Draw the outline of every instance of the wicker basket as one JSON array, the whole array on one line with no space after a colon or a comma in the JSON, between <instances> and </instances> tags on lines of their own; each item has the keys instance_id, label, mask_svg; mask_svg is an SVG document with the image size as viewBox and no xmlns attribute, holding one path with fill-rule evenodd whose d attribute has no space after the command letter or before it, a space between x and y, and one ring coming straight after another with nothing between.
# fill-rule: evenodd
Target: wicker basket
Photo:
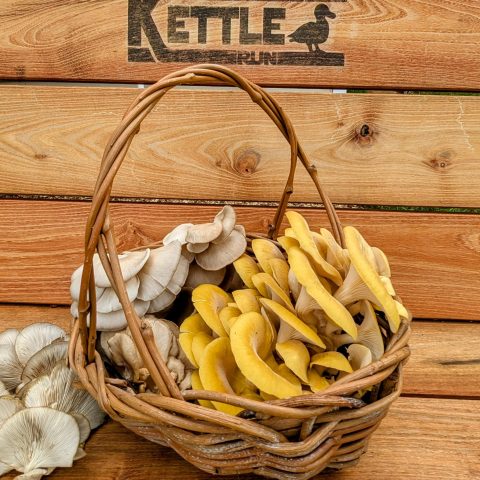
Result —
<instances>
[{"instance_id":1,"label":"wicker basket","mask_svg":"<svg viewBox=\"0 0 480 480\"><path fill-rule=\"evenodd\" d=\"M409 355L408 340L410 332L410 321L404 321L396 334L390 336L382 359L342 378L320 393L281 400L260 402L226 394L192 390L182 395L173 381L165 364L154 345L152 333L137 315L128 300L120 269L109 210L109 202L113 180L142 121L168 91L176 85L198 85L220 83L241 88L266 112L290 144L290 171L286 186L268 234L271 239L276 237L289 197L293 190L293 180L298 157L310 175L325 206L335 238L342 244L342 229L334 208L320 186L314 166L309 163L298 141L291 123L276 101L264 90L227 68L214 65L200 65L170 74L141 93L129 108L105 149L88 219L85 237L85 257L79 304L79 319L74 323L68 358L78 373L84 386L112 418L136 433L154 442L171 447L193 465L212 474L242 474L253 473L278 479L307 479L327 469L339 469L354 465L366 450L368 440L400 392L402 384L402 368ZM112 284L120 299L135 343L160 393L135 395L124 390L122 379L109 378L100 355L96 350L96 304L92 260L95 251L99 255ZM203 407L192 401L198 399L214 400L242 407L244 411L237 417ZM372 387L368 404L351 396L356 392ZM85 321L89 313L91 318L90 329Z\"/></svg>"}]
</instances>

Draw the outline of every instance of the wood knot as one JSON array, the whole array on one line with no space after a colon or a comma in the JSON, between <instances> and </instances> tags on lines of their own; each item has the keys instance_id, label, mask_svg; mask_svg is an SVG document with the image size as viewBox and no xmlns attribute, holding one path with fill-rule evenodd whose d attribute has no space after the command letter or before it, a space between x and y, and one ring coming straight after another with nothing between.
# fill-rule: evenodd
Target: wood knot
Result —
<instances>
[{"instance_id":1,"label":"wood knot","mask_svg":"<svg viewBox=\"0 0 480 480\"><path fill-rule=\"evenodd\" d=\"M430 159L425 162L428 166L439 173L443 173L447 171L451 168L453 164L453 160L454 152L449 150L445 150L437 153Z\"/></svg>"},{"instance_id":2,"label":"wood knot","mask_svg":"<svg viewBox=\"0 0 480 480\"><path fill-rule=\"evenodd\" d=\"M375 140L377 133L374 127L371 123L364 123L355 129L353 136L353 139L358 145L363 146L369 146L373 144Z\"/></svg>"},{"instance_id":3,"label":"wood knot","mask_svg":"<svg viewBox=\"0 0 480 480\"><path fill-rule=\"evenodd\" d=\"M238 151L234 154L233 161L233 169L240 174L244 176L250 176L256 172L259 163L261 159L261 155L256 151L252 149L246 149Z\"/></svg>"},{"instance_id":4,"label":"wood knot","mask_svg":"<svg viewBox=\"0 0 480 480\"><path fill-rule=\"evenodd\" d=\"M35 159L38 160L43 160L47 158L47 155L42 153L36 153L34 156Z\"/></svg>"}]
</instances>

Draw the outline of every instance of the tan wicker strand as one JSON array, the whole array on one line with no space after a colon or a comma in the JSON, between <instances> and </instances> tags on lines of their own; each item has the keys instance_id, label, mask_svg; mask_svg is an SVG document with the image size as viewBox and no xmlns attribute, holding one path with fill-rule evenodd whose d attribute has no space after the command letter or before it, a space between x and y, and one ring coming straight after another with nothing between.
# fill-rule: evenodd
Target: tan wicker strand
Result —
<instances>
[{"instance_id":1,"label":"tan wicker strand","mask_svg":"<svg viewBox=\"0 0 480 480\"><path fill-rule=\"evenodd\" d=\"M241 88L265 112L290 146L290 167L288 177L272 222L266 234L249 233L249 238L276 238L291 194L298 159L308 172L319 194L337 241L344 246L342 227L332 203L320 185L316 167L310 163L298 140L292 123L275 99L261 88L228 68L216 65L200 65L173 72L141 92L131 104L107 144L103 155L85 231L85 254L79 301L79 319L73 324L68 356L70 364L75 368L84 387L110 416L138 434L156 443L169 446L198 468L213 474L238 475L252 473L282 480L306 480L327 469L336 470L354 465L366 450L369 438L400 394L403 367L409 356L410 321L403 322L396 334L389 336L383 358L369 366L345 376L323 392L287 399L264 402L249 400L232 395L196 390L180 392L170 376L164 360L155 348L149 329L145 327L129 302L119 263L113 222L110 216L109 207L113 181L143 121L170 89L180 85L222 84ZM134 394L125 381L109 377L96 348L96 311L95 282L92 262L96 251L119 298L135 343L159 393L155 394ZM238 417L192 403L199 399L218 401L244 408ZM372 389L371 403L367 404L352 396L361 389Z\"/></svg>"}]
</instances>

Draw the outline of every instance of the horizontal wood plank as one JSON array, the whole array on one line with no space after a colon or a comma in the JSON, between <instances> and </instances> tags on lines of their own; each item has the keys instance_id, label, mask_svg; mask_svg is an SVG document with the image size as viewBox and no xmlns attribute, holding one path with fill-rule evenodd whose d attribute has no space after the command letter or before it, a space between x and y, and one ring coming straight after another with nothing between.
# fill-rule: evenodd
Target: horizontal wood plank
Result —
<instances>
[{"instance_id":1,"label":"horizontal wood plank","mask_svg":"<svg viewBox=\"0 0 480 480\"><path fill-rule=\"evenodd\" d=\"M398 293L417 318L478 319L480 308L480 279L478 272L480 253L480 216L347 211L341 211L340 216L344 224L353 224L361 230L370 243L384 249L391 261L394 283ZM41 201L14 201L2 200L0 204L0 230L3 234L0 238L0 302L63 304L69 303L69 285L71 272L82 262L84 227L89 208L89 203ZM159 240L177 224L189 221L197 223L210 221L220 207L183 205L112 204L111 211L120 250ZM249 232L265 232L275 212L270 208L238 207L238 223L244 224ZM324 212L307 208L303 212L313 228L327 224Z\"/></svg>"},{"instance_id":2,"label":"horizontal wood plank","mask_svg":"<svg viewBox=\"0 0 480 480\"><path fill-rule=\"evenodd\" d=\"M274 92L275 96L292 119L299 137L312 162L316 164L327 191L336 203L480 207L478 188L480 178L480 97L346 94L340 95ZM144 123L114 183L114 194L119 196L142 197L225 199L270 201L279 199L288 173L288 145L265 114L253 105L243 92L226 91L184 90L170 93ZM138 91L130 88L29 87L3 86L0 90L0 141L2 157L0 164L0 193L63 195L91 195L104 145ZM307 174L299 166L292 201L318 201L318 197Z\"/></svg>"},{"instance_id":3,"label":"horizontal wood plank","mask_svg":"<svg viewBox=\"0 0 480 480\"><path fill-rule=\"evenodd\" d=\"M477 399L480 395L480 386L478 380L480 376L480 356L478 350L478 340L480 336L480 323L414 321L412 337L409 343L412 353L405 371L403 393L413 395L436 395L445 397L452 396L467 398L472 397ZM34 322L51 322L69 331L71 318L68 307L61 307L0 305L0 331L9 328L16 328L20 329Z\"/></svg>"},{"instance_id":4,"label":"horizontal wood plank","mask_svg":"<svg viewBox=\"0 0 480 480\"><path fill-rule=\"evenodd\" d=\"M205 7L225 6L224 2L209 0L179 0L175 2L148 2L151 7L141 12L138 1L101 0L54 2L43 0L10 0L1 2L0 15L1 24L0 45L2 52L0 77L14 79L52 79L139 82L153 81L177 68L193 63L231 63L255 81L270 85L353 86L379 88L464 89L480 89L480 58L477 51L480 38L480 8L477 1L447 2L440 0L378 0L371 2L357 0L327 2L336 18L328 17L330 38L319 46L324 52L309 53L307 45L290 41L288 36L304 23L315 20L313 4L309 2L280 0L274 3L275 12L265 12L273 4L262 1L248 0L229 2L234 11L230 23L211 18L202 30L195 7L205 13ZM168 22L168 8L172 5L186 9Z\"/></svg>"},{"instance_id":5,"label":"horizontal wood plank","mask_svg":"<svg viewBox=\"0 0 480 480\"><path fill-rule=\"evenodd\" d=\"M350 469L327 475L332 480L358 480L367 478L371 480L452 480L472 480L480 477L480 401L436 399L400 398L392 407L389 413L371 439L367 453L361 458L358 465ZM198 470L186 462L171 450L144 440L115 423L109 422L93 434L86 446L87 456L74 464L73 468L55 470L50 479L129 480L140 480L151 478L197 480L212 479L211 475ZM260 477L247 475L222 477L226 480L255 479ZM11 480L15 475L6 475L6 479Z\"/></svg>"}]
</instances>

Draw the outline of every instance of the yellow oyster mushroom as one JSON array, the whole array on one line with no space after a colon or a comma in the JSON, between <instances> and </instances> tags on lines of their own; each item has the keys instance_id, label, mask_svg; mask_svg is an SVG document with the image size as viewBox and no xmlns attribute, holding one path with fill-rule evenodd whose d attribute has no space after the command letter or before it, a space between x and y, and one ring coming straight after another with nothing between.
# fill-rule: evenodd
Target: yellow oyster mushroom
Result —
<instances>
[{"instance_id":1,"label":"yellow oyster mushroom","mask_svg":"<svg viewBox=\"0 0 480 480\"><path fill-rule=\"evenodd\" d=\"M195 390L205 390L201 382L199 372L198 370L194 370L191 375L191 379L192 389ZM207 400L203 400L199 399L198 402L201 405L207 408L215 409L215 407L211 401Z\"/></svg>"},{"instance_id":2,"label":"yellow oyster mushroom","mask_svg":"<svg viewBox=\"0 0 480 480\"><path fill-rule=\"evenodd\" d=\"M269 261L272 272L272 276L278 284L288 295L290 291L288 281L288 275L290 268L286 260L274 258Z\"/></svg>"},{"instance_id":3,"label":"yellow oyster mushroom","mask_svg":"<svg viewBox=\"0 0 480 480\"><path fill-rule=\"evenodd\" d=\"M302 215L294 211L288 211L286 215L295 233L295 236L299 242L301 249L308 254L311 259L318 274L331 280L338 286L342 284L342 278L339 272L323 258L316 244L313 236L313 232L310 231L308 224ZM318 233L318 237L323 239Z\"/></svg>"},{"instance_id":4,"label":"yellow oyster mushroom","mask_svg":"<svg viewBox=\"0 0 480 480\"><path fill-rule=\"evenodd\" d=\"M242 313L237 307L236 305L231 305L229 304L222 309L219 313L219 319L228 335L232 325L236 320L238 316Z\"/></svg>"},{"instance_id":5,"label":"yellow oyster mushroom","mask_svg":"<svg viewBox=\"0 0 480 480\"><path fill-rule=\"evenodd\" d=\"M308 370L308 382L307 382L311 389L314 393L319 392L324 390L330 386L330 384L326 378L320 375L313 367Z\"/></svg>"},{"instance_id":6,"label":"yellow oyster mushroom","mask_svg":"<svg viewBox=\"0 0 480 480\"><path fill-rule=\"evenodd\" d=\"M240 290L236 290L231 293L237 306L241 313L245 313L254 312L260 313L260 305L258 299L259 292L255 289L244 289Z\"/></svg>"},{"instance_id":7,"label":"yellow oyster mushroom","mask_svg":"<svg viewBox=\"0 0 480 480\"><path fill-rule=\"evenodd\" d=\"M261 271L258 265L255 260L250 256L244 253L242 256L233 262L233 266L243 282L248 288L254 288L254 285L251 279L251 277Z\"/></svg>"},{"instance_id":8,"label":"yellow oyster mushroom","mask_svg":"<svg viewBox=\"0 0 480 480\"><path fill-rule=\"evenodd\" d=\"M289 248L293 246L297 246L298 247L300 245L297 239L287 235L285 235L277 238L277 240L284 250L288 252Z\"/></svg>"},{"instance_id":9,"label":"yellow oyster mushroom","mask_svg":"<svg viewBox=\"0 0 480 480\"><path fill-rule=\"evenodd\" d=\"M348 251L340 246L335 239L333 235L329 230L323 228L320 229L320 233L327 243L326 261L331 264L344 276L347 274L350 263L350 260L348 255Z\"/></svg>"},{"instance_id":10,"label":"yellow oyster mushroom","mask_svg":"<svg viewBox=\"0 0 480 480\"><path fill-rule=\"evenodd\" d=\"M236 362L242 374L256 386L261 391L279 398L285 398L300 395L302 392L301 386L295 385L290 382L270 368L269 366L259 354L260 349L266 351L265 345L267 344L271 350L272 341L269 327L266 320L259 314L255 312L240 315L230 331L230 336L231 348Z\"/></svg>"},{"instance_id":11,"label":"yellow oyster mushroom","mask_svg":"<svg viewBox=\"0 0 480 480\"><path fill-rule=\"evenodd\" d=\"M352 344L347 349L349 356L349 361L353 369L354 370L358 370L372 363L373 362L372 353L369 348L363 345L357 344Z\"/></svg>"},{"instance_id":12,"label":"yellow oyster mushroom","mask_svg":"<svg viewBox=\"0 0 480 480\"><path fill-rule=\"evenodd\" d=\"M318 278L304 252L300 248L294 247L288 251L290 266L300 284L305 287L307 292L318 304L329 318L337 325L354 338L357 339L357 327L351 315L343 305L327 291Z\"/></svg>"},{"instance_id":13,"label":"yellow oyster mushroom","mask_svg":"<svg viewBox=\"0 0 480 480\"><path fill-rule=\"evenodd\" d=\"M252 239L252 249L256 258L259 262L260 266L265 273L272 275L272 270L269 261L274 258L285 259L281 251L275 244L273 241L265 239Z\"/></svg>"},{"instance_id":14,"label":"yellow oyster mushroom","mask_svg":"<svg viewBox=\"0 0 480 480\"><path fill-rule=\"evenodd\" d=\"M204 284L195 288L192 292L192 301L196 310L201 316L207 325L219 336L228 336L218 316L219 311L232 301L232 297L218 286L208 284Z\"/></svg>"},{"instance_id":15,"label":"yellow oyster mushroom","mask_svg":"<svg viewBox=\"0 0 480 480\"><path fill-rule=\"evenodd\" d=\"M394 300L383 283L377 270L373 265L366 252L371 250L366 242L358 231L354 227L348 226L344 228L345 242L350 256L351 264L349 271L345 280L341 287L335 293L335 298L345 304L349 304L359 300L368 300L377 305L385 312L391 331L395 333L400 325L400 317Z\"/></svg>"},{"instance_id":16,"label":"yellow oyster mushroom","mask_svg":"<svg viewBox=\"0 0 480 480\"><path fill-rule=\"evenodd\" d=\"M289 296L278 284L270 274L264 273L260 273L253 276L252 279L255 286L262 296L273 300L280 303L293 312L294 308Z\"/></svg>"},{"instance_id":17,"label":"yellow oyster mushroom","mask_svg":"<svg viewBox=\"0 0 480 480\"><path fill-rule=\"evenodd\" d=\"M211 335L212 331L208 325L204 321L202 317L199 313L194 313L184 319L179 328L180 332L187 332L197 334L195 333L204 332Z\"/></svg>"},{"instance_id":18,"label":"yellow oyster mushroom","mask_svg":"<svg viewBox=\"0 0 480 480\"><path fill-rule=\"evenodd\" d=\"M384 355L384 345L382 336L375 312L371 304L367 301L362 301L357 303L350 310L352 314L356 314L357 312L363 315L363 319L358 328L358 336L356 340L347 334L335 335L332 338L335 346L337 349L340 345L357 343L366 346L370 350L374 361L378 360Z\"/></svg>"},{"instance_id":19,"label":"yellow oyster mushroom","mask_svg":"<svg viewBox=\"0 0 480 480\"><path fill-rule=\"evenodd\" d=\"M285 342L276 344L276 350L280 356L284 361L286 366L298 377L304 382L308 384L308 375L307 373L310 361L310 355L308 350L302 342L298 340L289 340Z\"/></svg>"},{"instance_id":20,"label":"yellow oyster mushroom","mask_svg":"<svg viewBox=\"0 0 480 480\"><path fill-rule=\"evenodd\" d=\"M213 341L213 337L203 332L199 332L193 337L192 342L191 349L192 353L197 365L199 366L204 353L207 346Z\"/></svg>"},{"instance_id":21,"label":"yellow oyster mushroom","mask_svg":"<svg viewBox=\"0 0 480 480\"><path fill-rule=\"evenodd\" d=\"M339 352L333 351L329 351L316 354L311 358L310 367L318 366L322 372L327 369L350 373L353 371L352 367L346 357Z\"/></svg>"},{"instance_id":22,"label":"yellow oyster mushroom","mask_svg":"<svg viewBox=\"0 0 480 480\"><path fill-rule=\"evenodd\" d=\"M230 346L230 340L226 337L219 337L208 344L204 351L200 362L199 371L199 377L204 389L222 393L235 394L230 382L234 375L237 367ZM234 415L236 415L244 409L239 407L215 401L213 404L217 410Z\"/></svg>"},{"instance_id":23,"label":"yellow oyster mushroom","mask_svg":"<svg viewBox=\"0 0 480 480\"><path fill-rule=\"evenodd\" d=\"M306 324L290 311L278 303L270 299L262 298L260 301L264 307L268 316L273 318L274 323L279 325L277 337L277 343L282 343L291 340L298 340L325 348L325 345L321 339L314 330Z\"/></svg>"}]
</instances>

